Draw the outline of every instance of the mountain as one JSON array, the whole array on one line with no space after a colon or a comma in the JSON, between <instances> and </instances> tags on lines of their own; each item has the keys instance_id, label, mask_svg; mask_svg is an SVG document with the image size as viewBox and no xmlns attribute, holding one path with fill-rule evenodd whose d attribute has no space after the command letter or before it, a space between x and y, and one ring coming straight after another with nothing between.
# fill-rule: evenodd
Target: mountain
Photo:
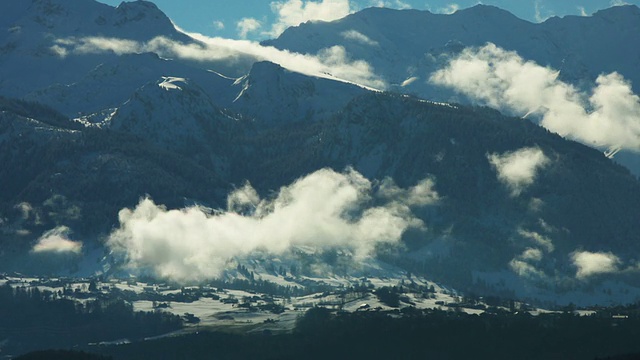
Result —
<instances>
[{"instance_id":1,"label":"mountain","mask_svg":"<svg viewBox=\"0 0 640 360\"><path fill-rule=\"evenodd\" d=\"M320 78L314 78L290 71L270 62L259 62L254 64L248 75L238 79L235 84L242 89L230 107L262 122L276 125L296 121L313 121L329 117L340 110L352 99L366 92L363 88L358 86Z\"/></svg>"},{"instance_id":2,"label":"mountain","mask_svg":"<svg viewBox=\"0 0 640 360\"><path fill-rule=\"evenodd\" d=\"M470 46L482 46L490 42L504 49L516 52L524 58L542 65L561 70L561 78L571 83L591 82L602 73L619 72L634 84L636 92L640 83L640 69L636 60L640 54L640 50L627 46L640 41L640 9L633 5L611 7L586 17L568 16L561 18L553 17L537 25L518 18L508 12L493 6L479 4L471 8L460 10L450 15L434 14L428 11L369 8L332 22L308 22L289 28L276 39L264 41L263 44L304 54L317 54L320 50L340 44L352 58L365 60L396 89L438 101L448 101L451 94L438 89L427 83L428 76L441 66L444 60ZM404 81L415 77L419 79L403 86Z\"/></svg>"},{"instance_id":3,"label":"mountain","mask_svg":"<svg viewBox=\"0 0 640 360\"><path fill-rule=\"evenodd\" d=\"M615 293L605 301L631 301L640 291L637 275L640 238L635 228L640 217L640 183L634 175L598 151L556 135L526 119L510 117L488 108L431 101L452 96L418 79L395 89L419 95L382 92L317 76L304 75L268 61L257 61L247 68L243 60L196 61L179 57L165 58L149 47L129 52L68 50L64 42L87 38L118 39L119 47L163 37L188 46L203 46L200 41L176 30L155 5L141 0L114 8L89 0L11 1L0 4L0 25L10 30L0 40L0 80L0 201L0 271L46 272L33 248L43 239L64 230L66 240L82 241L85 249L67 259L56 271L69 271L110 267L118 262L108 241L147 196L159 206L145 216L181 208L170 216L200 212L198 219L223 218L238 222L230 233L237 234L244 227L272 222L268 215L297 201L293 187L305 185L304 178L315 173L347 172L359 186L369 185L352 206L307 223L297 212L271 228L287 239L283 231L306 223L310 230L318 229L327 217L338 216L346 228L365 216L388 210L409 223L398 247L378 243L375 260L466 290L522 296L567 303L581 297L585 303L601 302L603 292ZM593 33L593 48L633 43L637 32L621 29L639 15L636 7L613 8L585 18L551 19L542 24L531 24L495 7L478 6L449 15L371 8L332 23L307 23L289 30L266 44L311 54L340 43L354 59L365 59L391 83L400 84L413 76L423 77L468 45L481 45L490 40L553 67L566 62L562 77L581 79L613 67L631 79L638 74L636 63L613 62L606 51L587 59L586 41L576 27ZM357 254L324 246L315 252L298 245L270 254L266 245L257 249L262 259L272 254L274 263L315 257L314 272L358 263ZM429 201L409 199L429 190ZM252 261L248 253L225 262ZM332 200L311 198L309 206ZM196 239L229 235L204 233ZM208 252L198 248L192 262ZM241 76L226 76L228 70L243 72ZM343 235L332 229L337 245ZM609 38L620 29L618 43ZM172 252L159 245L158 254ZM371 223L368 230L386 227ZM320 185L312 193L323 194ZM568 53L575 54L568 66Z\"/></svg>"},{"instance_id":4,"label":"mountain","mask_svg":"<svg viewBox=\"0 0 640 360\"><path fill-rule=\"evenodd\" d=\"M369 179L393 178L401 187L407 187L426 177L434 179L435 189L442 199L436 210L426 209L419 213L429 228L427 233L405 237L405 243L411 251L407 257L388 259L414 271L426 271L426 276L465 288L478 279L499 287L499 283L512 282L509 273L501 273L509 263L515 266L520 254L535 248L541 256L531 263L532 274L522 273L519 282L561 289L555 282L574 271L571 254L582 251L597 253L604 249L620 255L638 252L633 228L640 211L636 204L640 201L640 182L626 169L613 163L599 152L577 143L567 141L525 120L506 117L489 109L434 104L418 99L390 94L367 94L352 101L337 115L319 125L293 129L271 130L281 135L274 140L267 132L247 159L257 175L246 174L252 184L262 191L276 187L278 175L281 183L295 179L299 173L328 166L337 170L351 165ZM489 154L502 154L530 147L538 148L551 160L531 186L516 196L499 179L489 160ZM302 148L293 157L286 153L289 148ZM622 263L634 264L631 257ZM275 154L266 158L259 154ZM530 296L530 289L521 292Z\"/></svg>"},{"instance_id":5,"label":"mountain","mask_svg":"<svg viewBox=\"0 0 640 360\"><path fill-rule=\"evenodd\" d=\"M37 269L36 259L27 255L34 245L33 240L49 230L61 226L69 227L78 238L85 239L90 250L99 244L99 238L113 226L114 215L121 209L134 203L147 194L170 206L180 207L197 198L216 207L215 200L220 198L228 185L213 171L198 165L194 161L155 146L127 133L85 127L65 119L53 110L25 102L4 100L0 117L0 161L3 165L0 171L3 187L0 197L0 210L2 214L0 254L4 270Z\"/></svg>"},{"instance_id":6,"label":"mountain","mask_svg":"<svg viewBox=\"0 0 640 360\"><path fill-rule=\"evenodd\" d=\"M351 58L365 61L372 66L374 72L385 80L390 90L414 95L435 101L489 104L496 106L494 101L479 100L461 91L433 83L430 78L435 72L446 67L450 61L464 54L465 49L482 47L488 43L495 44L498 48L514 52L524 61L531 61L540 66L558 70L557 79L582 92L576 96L584 101L592 96L598 77L603 74L619 73L628 81L636 94L640 92L640 50L628 44L640 43L640 8L634 5L618 6L596 12L591 16L578 16L554 17L537 24L524 21L497 7L479 4L471 8L460 10L450 15L434 14L428 11L369 8L333 22L308 22L288 29L276 39L264 41L263 44L285 50L306 54L318 54L324 49L337 45L342 46ZM640 156L636 145L636 149L624 149L615 160L633 170L636 175L640 175ZM535 79L541 76L527 73L526 64L522 69L507 68L502 71L520 72L519 87L535 86ZM514 111L504 104L504 111L512 111L513 115L524 116L530 109ZM599 105L587 104L585 111L591 113ZM479 94L486 96L491 92L486 91ZM473 85L461 84L462 89ZM494 57L491 61L506 60ZM632 117L640 116L636 110ZM546 107L544 103L534 107ZM607 145L600 150L607 151ZM516 103L522 100L511 100Z\"/></svg>"},{"instance_id":7,"label":"mountain","mask_svg":"<svg viewBox=\"0 0 640 360\"><path fill-rule=\"evenodd\" d=\"M185 78L197 78L202 87L222 104L230 103L232 94L227 90L234 81L214 73L177 62L161 58L153 53L141 53L139 54L128 54L104 61L90 70L78 81L71 83L55 83L24 95L24 99L45 104L56 109L69 117L77 117L83 115L89 115L105 109L116 108L128 100L131 95L140 87L170 74L178 74Z\"/></svg>"},{"instance_id":8,"label":"mountain","mask_svg":"<svg viewBox=\"0 0 640 360\"><path fill-rule=\"evenodd\" d=\"M0 17L0 27L6 30L0 36L1 72L0 95L11 96L22 96L33 90L58 83L67 84L80 80L89 71L106 60L118 58L116 52L78 56L65 52L61 45L65 42L89 36L104 40L115 37L138 41L148 41L157 36L161 36L180 41L193 41L176 30L170 20L153 3L145 1L123 2L117 9L95 1L75 0L70 1L52 0L8 0L3 3L3 13ZM85 50L90 52L91 44L86 44Z\"/></svg>"}]
</instances>

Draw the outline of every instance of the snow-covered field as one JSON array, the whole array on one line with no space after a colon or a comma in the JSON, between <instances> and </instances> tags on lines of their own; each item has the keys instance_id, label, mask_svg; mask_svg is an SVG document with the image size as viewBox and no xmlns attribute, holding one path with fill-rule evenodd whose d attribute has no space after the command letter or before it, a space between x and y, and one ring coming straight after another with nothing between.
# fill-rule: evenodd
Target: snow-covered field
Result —
<instances>
[{"instance_id":1,"label":"snow-covered field","mask_svg":"<svg viewBox=\"0 0 640 360\"><path fill-rule=\"evenodd\" d=\"M420 277L357 277L333 275L329 277L287 277L271 274L260 274L259 278L279 285L305 289L304 284L321 284L333 286L334 290L289 297L262 294L251 291L225 289L209 286L174 287L163 284L149 284L131 279L112 279L106 282L94 282L95 288L91 292L92 281L87 279L44 279L20 277L0 276L0 286L7 284L13 287L37 288L41 291L49 291L82 303L95 299L98 294L107 295L115 292L129 294L127 298L135 298L131 303L135 311L164 311L183 317L186 325L184 330L164 336L170 336L208 329L223 329L253 332L266 331L290 331L295 327L296 321L309 309L319 306L349 312L386 311L408 307L454 311L470 314L483 314L489 306L481 301L469 304L455 291ZM398 289L399 301L397 308L384 303L375 292L381 289ZM553 311L527 307L533 316L552 312ZM595 311L587 310L577 310L578 315L591 316ZM505 312L509 309L502 307Z\"/></svg>"}]
</instances>

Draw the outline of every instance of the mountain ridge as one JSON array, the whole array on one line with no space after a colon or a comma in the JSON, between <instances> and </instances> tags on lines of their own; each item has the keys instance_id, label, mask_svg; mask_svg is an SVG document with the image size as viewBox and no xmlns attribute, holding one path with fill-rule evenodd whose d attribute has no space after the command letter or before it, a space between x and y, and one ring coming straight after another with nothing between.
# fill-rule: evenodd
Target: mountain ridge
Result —
<instances>
[{"instance_id":1,"label":"mountain ridge","mask_svg":"<svg viewBox=\"0 0 640 360\"><path fill-rule=\"evenodd\" d=\"M584 45L586 39L599 46L616 45L611 47L621 51L618 40L622 34L626 43L635 43L631 39L638 38L637 32L629 31L640 22L640 9L634 5L622 6L600 11L591 16L583 17L569 16L562 18L553 17L541 23L530 23L496 7L484 5L478 5L449 15L431 13L427 11L372 8L353 14L334 22L306 23L288 29L276 39L263 41L263 44L302 53L315 54L321 49L341 42L353 57L366 60L392 84L399 84L411 76L416 76L416 71L407 73L406 66L413 66L422 71L431 72L434 68L427 63L422 63L415 57L431 53L437 57L433 50L443 47L448 41L458 41L467 46L484 46L488 41L508 50L514 50L527 59L536 61L540 65L569 70L568 66L562 68L563 60L574 61L571 65L580 70L580 64L593 58L590 48L558 47L557 43ZM617 70L636 85L640 83L637 66L631 63L620 63L621 59L634 58L636 53L627 53L621 58L617 52L610 54L598 52L598 56L587 67L590 71L588 77L593 81L600 73ZM352 28L376 42L391 46L395 55L388 59L379 59L375 48L362 48L354 42L344 42L340 34ZM447 101L423 86L408 89L423 97ZM385 35L376 30L382 28L407 29L391 35ZM404 67L392 71L391 61L400 61ZM568 79L585 79L576 73L566 73ZM568 24L572 27L562 31L554 30L556 26ZM402 14L411 14L414 20L402 22ZM603 26L620 28L621 32L605 31ZM580 33L581 29L593 29L593 36ZM496 19L489 22L483 20L487 14ZM616 22L606 21L607 16L615 16ZM425 40L418 42L410 40L419 37ZM607 38L608 34L615 34L615 38ZM565 40L569 35L574 38ZM307 39L302 42L295 39ZM567 53L562 49L571 49ZM576 29L576 22L581 22Z\"/></svg>"}]
</instances>

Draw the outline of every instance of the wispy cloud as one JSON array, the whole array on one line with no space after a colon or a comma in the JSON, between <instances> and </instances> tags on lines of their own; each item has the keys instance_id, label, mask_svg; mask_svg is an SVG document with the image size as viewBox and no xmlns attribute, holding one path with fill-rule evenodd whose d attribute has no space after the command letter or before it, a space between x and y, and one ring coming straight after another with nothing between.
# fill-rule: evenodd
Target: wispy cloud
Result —
<instances>
[{"instance_id":1,"label":"wispy cloud","mask_svg":"<svg viewBox=\"0 0 640 360\"><path fill-rule=\"evenodd\" d=\"M525 278L531 278L538 279L546 277L543 271L539 270L536 265L532 264L533 259L526 258L524 257L531 253L528 249L520 256L513 259L509 262L509 267L519 276ZM538 262L535 259L533 262Z\"/></svg>"},{"instance_id":2,"label":"wispy cloud","mask_svg":"<svg viewBox=\"0 0 640 360\"><path fill-rule=\"evenodd\" d=\"M539 263L541 263L544 257L545 253L552 253L555 249L553 243L550 239L536 232L528 231L521 229L518 232L522 237L530 243L526 249L519 255L513 258L509 263L509 267L520 277L538 279L548 279L547 275L541 270L539 268Z\"/></svg>"},{"instance_id":3,"label":"wispy cloud","mask_svg":"<svg viewBox=\"0 0 640 360\"><path fill-rule=\"evenodd\" d=\"M213 214L197 207L178 210L168 210L149 199L142 200L135 209L123 209L119 214L120 227L110 235L107 243L110 248L124 256L130 267L150 269L158 276L178 281L196 281L219 276L233 259L259 251L264 254L282 254L297 246L311 246L319 249L338 248L350 251L357 257L365 257L372 254L378 244L397 244L407 229L423 227L423 223L412 214L411 207L431 204L439 199L428 179L409 189L401 189L387 179L382 187L386 189L381 193L375 192L371 182L351 168L340 174L326 168L308 175L281 189L273 199L260 199L248 183L230 194L228 211Z\"/></svg>"},{"instance_id":4,"label":"wispy cloud","mask_svg":"<svg viewBox=\"0 0 640 360\"><path fill-rule=\"evenodd\" d=\"M405 87L410 85L419 79L420 78L414 76L404 80L401 84L400 83L401 87Z\"/></svg>"},{"instance_id":5,"label":"wispy cloud","mask_svg":"<svg viewBox=\"0 0 640 360\"><path fill-rule=\"evenodd\" d=\"M543 22L552 16L554 16L553 12L549 11L547 11L544 5L543 6L540 0L536 0L534 3L534 9L535 11L534 16L537 22Z\"/></svg>"},{"instance_id":6,"label":"wispy cloud","mask_svg":"<svg viewBox=\"0 0 640 360\"><path fill-rule=\"evenodd\" d=\"M451 3L437 10L438 13L447 14L452 14L459 10L459 5L455 3Z\"/></svg>"},{"instance_id":7,"label":"wispy cloud","mask_svg":"<svg viewBox=\"0 0 640 360\"><path fill-rule=\"evenodd\" d=\"M522 191L533 183L540 169L549 163L549 160L539 148L526 148L503 154L488 154L488 160L495 169L499 180L505 184L511 191L511 196L518 196Z\"/></svg>"},{"instance_id":8,"label":"wispy cloud","mask_svg":"<svg viewBox=\"0 0 640 360\"><path fill-rule=\"evenodd\" d=\"M252 18L243 18L237 22L236 27L239 35L242 39L246 39L248 34L257 31L262 27L262 23L256 19Z\"/></svg>"},{"instance_id":9,"label":"wispy cloud","mask_svg":"<svg viewBox=\"0 0 640 360\"><path fill-rule=\"evenodd\" d=\"M349 31L345 31L340 34L344 39L348 40L352 40L366 45L375 46L379 46L378 42L371 39L365 35L355 30L347 30Z\"/></svg>"},{"instance_id":10,"label":"wispy cloud","mask_svg":"<svg viewBox=\"0 0 640 360\"><path fill-rule=\"evenodd\" d=\"M83 245L82 242L73 241L68 239L68 238L72 231L68 227L60 226L46 232L39 238L37 243L32 247L32 252L37 253L68 253L81 254Z\"/></svg>"},{"instance_id":11,"label":"wispy cloud","mask_svg":"<svg viewBox=\"0 0 640 360\"><path fill-rule=\"evenodd\" d=\"M611 6L616 6L631 5L628 2L621 0L611 0L610 3Z\"/></svg>"},{"instance_id":12,"label":"wispy cloud","mask_svg":"<svg viewBox=\"0 0 640 360\"><path fill-rule=\"evenodd\" d=\"M287 27L295 26L308 21L330 21L339 19L344 17L351 13L352 9L349 0L328 0L314 1L289 0L285 1L275 1L271 3L271 8L276 16L276 20L268 34L275 37L279 36Z\"/></svg>"},{"instance_id":13,"label":"wispy cloud","mask_svg":"<svg viewBox=\"0 0 640 360\"><path fill-rule=\"evenodd\" d=\"M408 189L403 189L399 187L390 178L386 178L380 183L377 196L388 201L409 206L424 206L436 203L439 201L439 197L434 187L435 185L433 180L427 178L421 181L416 185Z\"/></svg>"},{"instance_id":14,"label":"wispy cloud","mask_svg":"<svg viewBox=\"0 0 640 360\"><path fill-rule=\"evenodd\" d=\"M619 271L619 266L621 263L620 258L609 252L599 252L577 251L571 254L571 257L573 264L577 269L576 277L579 279L585 279L594 275L610 273L615 273Z\"/></svg>"},{"instance_id":15,"label":"wispy cloud","mask_svg":"<svg viewBox=\"0 0 640 360\"><path fill-rule=\"evenodd\" d=\"M85 37L80 39L72 38L57 39L54 46L57 46L63 48L65 54L69 54L70 50L77 54L89 54L105 52L112 52L119 55L144 52L145 48L158 46L160 41L165 38L157 38L153 40L145 46L138 42L133 40L103 37Z\"/></svg>"},{"instance_id":16,"label":"wispy cloud","mask_svg":"<svg viewBox=\"0 0 640 360\"><path fill-rule=\"evenodd\" d=\"M577 8L580 14L580 16L587 17L585 16L589 16L588 12L586 11L585 7L582 6L578 6Z\"/></svg>"},{"instance_id":17,"label":"wispy cloud","mask_svg":"<svg viewBox=\"0 0 640 360\"><path fill-rule=\"evenodd\" d=\"M409 4L400 0L393 0L389 1L381 0L371 0L370 2L370 6L377 7L393 8L398 9L409 9L413 7Z\"/></svg>"},{"instance_id":18,"label":"wispy cloud","mask_svg":"<svg viewBox=\"0 0 640 360\"><path fill-rule=\"evenodd\" d=\"M21 216L22 219L25 220L29 219L34 210L31 204L27 202L22 202L18 204L13 207L20 212Z\"/></svg>"},{"instance_id":19,"label":"wispy cloud","mask_svg":"<svg viewBox=\"0 0 640 360\"><path fill-rule=\"evenodd\" d=\"M524 230L525 229L519 229L518 232L521 236L533 242L533 244L541 248L545 251L549 253L553 252L555 249L555 247L552 240L549 238L536 232Z\"/></svg>"},{"instance_id":20,"label":"wispy cloud","mask_svg":"<svg viewBox=\"0 0 640 360\"><path fill-rule=\"evenodd\" d=\"M558 72L530 61L526 61L514 52L504 50L491 43L483 47L467 49L449 62L447 66L433 74L430 79L432 83L452 88L478 102L501 110L526 116L533 114L541 117L540 124L551 131L595 147L617 147L640 152L640 98L632 92L631 86L619 73L603 74L597 78L595 86L590 94L582 92L570 85L558 80Z\"/></svg>"},{"instance_id":21,"label":"wispy cloud","mask_svg":"<svg viewBox=\"0 0 640 360\"><path fill-rule=\"evenodd\" d=\"M335 46L321 50L318 54L312 55L295 53L267 46L263 46L256 42L244 40L233 40L216 37L212 38L198 34L188 33L199 42L185 44L163 37L158 37L143 43L125 39L98 37L70 38L56 40L55 46L61 47L64 51L65 56L72 54L78 55L108 52L119 54L153 52L165 58L176 58L199 61L225 61L231 63L248 57L258 61L271 61L293 71L312 76L327 78L349 82L378 89L384 89L386 85L382 78L375 74L374 69L365 61L351 59L343 46Z\"/></svg>"},{"instance_id":22,"label":"wispy cloud","mask_svg":"<svg viewBox=\"0 0 640 360\"><path fill-rule=\"evenodd\" d=\"M521 255L522 258L526 260L533 261L538 261L542 260L543 255L541 250L534 248L527 248Z\"/></svg>"},{"instance_id":23,"label":"wispy cloud","mask_svg":"<svg viewBox=\"0 0 640 360\"><path fill-rule=\"evenodd\" d=\"M217 20L215 21L213 21L212 24L213 28L217 30L221 30L225 29L225 25L223 21Z\"/></svg>"}]
</instances>

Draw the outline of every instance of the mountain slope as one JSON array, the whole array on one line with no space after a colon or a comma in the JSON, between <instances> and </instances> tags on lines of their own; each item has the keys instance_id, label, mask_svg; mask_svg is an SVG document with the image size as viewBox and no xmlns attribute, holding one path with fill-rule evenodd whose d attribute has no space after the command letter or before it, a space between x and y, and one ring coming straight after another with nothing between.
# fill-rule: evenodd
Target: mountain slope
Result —
<instances>
[{"instance_id":1,"label":"mountain slope","mask_svg":"<svg viewBox=\"0 0 640 360\"><path fill-rule=\"evenodd\" d=\"M0 114L0 178L3 186L0 197L0 256L4 271L37 271L38 265L29 254L36 240L45 232L63 226L70 228L76 238L84 240L89 250L100 245L101 237L110 230L119 210L136 203L140 198L149 195L170 206L182 206L196 199L214 206L229 186L212 171L197 164L192 160L155 146L129 134L91 128L77 128L77 123L68 122L69 126L51 125L52 121L40 111L41 121L23 116L36 114L4 110ZM61 119L60 115L49 109L55 119ZM20 106L29 108L29 104L21 101Z\"/></svg>"},{"instance_id":2,"label":"mountain slope","mask_svg":"<svg viewBox=\"0 0 640 360\"><path fill-rule=\"evenodd\" d=\"M328 120L262 127L224 117L216 119L219 113L193 85L173 78L143 88L113 117L111 129L66 130L4 111L1 147L4 167L0 175L8 191L2 193L3 232L5 255L17 260L4 263L17 265L39 235L53 227L68 226L87 241L114 225L117 210L134 205L145 193L171 208L181 207L193 200L220 208L231 185L249 180L262 195L326 166L339 171L350 165L369 179L389 178L405 188L428 176L434 181L440 204L414 212L427 226L427 230L408 232L403 241L406 250L380 253L389 262L464 289L474 287L479 273L510 272L520 285L554 287L561 283L580 288L572 253L611 253L620 260L619 271L610 271L608 278L624 277L624 267L634 267L640 243L635 227L640 216L640 181L596 151L554 135L526 120L505 117L490 109L435 104L400 95L370 93L356 98ZM515 194L489 159L525 148L539 149L549 161L537 173L535 180ZM183 132L165 133L172 122L171 110L182 115L174 125ZM536 259L522 259L527 252L537 254ZM188 151L188 146L201 146L197 152ZM484 278L485 285L497 286ZM529 272L521 270L527 263Z\"/></svg>"},{"instance_id":3,"label":"mountain slope","mask_svg":"<svg viewBox=\"0 0 640 360\"><path fill-rule=\"evenodd\" d=\"M624 168L612 162L597 151L577 143L564 140L525 120L505 117L490 109L440 105L397 95L369 94L354 100L332 119L314 127L280 130L281 137L272 140L267 132L262 141L254 145L262 153L275 153L279 157L248 157L251 165L259 176L250 174L246 177L256 186L266 190L278 183L278 173L282 178L281 183L313 168L329 166L337 170L350 165L370 179L392 178L401 187L409 186L428 176L435 180L437 192L443 199L436 214L422 214L433 232L418 239L408 240L413 250L434 246L445 232L451 238L449 256L430 264L435 259L427 257L419 261L432 271L459 269L470 277L471 269L504 269L521 252L537 245L530 237L539 235L550 240L554 250L545 255L549 278L555 276L551 263L564 268L563 273L571 273L572 267L569 254L580 249L592 251L612 251L622 257L640 251L640 240L634 232L634 224L640 216L640 182ZM539 148L550 161L530 186L514 196L509 187L500 181L496 169L492 167L488 155L513 152L523 148ZM286 155L287 148L303 148L294 156ZM456 262L465 259L461 265Z\"/></svg>"},{"instance_id":4,"label":"mountain slope","mask_svg":"<svg viewBox=\"0 0 640 360\"><path fill-rule=\"evenodd\" d=\"M313 121L329 117L338 111L353 98L366 92L366 90L358 86L325 79L310 77L289 71L276 64L268 62L259 62L254 64L248 75L236 81L236 87L242 87L230 107L265 124L275 125L297 121Z\"/></svg>"},{"instance_id":5,"label":"mountain slope","mask_svg":"<svg viewBox=\"0 0 640 360\"><path fill-rule=\"evenodd\" d=\"M0 98L0 238L0 263L8 269L36 271L39 267L30 249L51 229L70 228L73 239L100 250L107 235L119 226L118 211L134 208L146 195L169 210L202 203L225 214L228 193L249 181L255 189L243 201L275 198L275 194L320 169L340 171L352 167L377 190L384 189L398 213L414 216L426 226L406 230L400 246L378 246L376 255L397 266L466 289L498 290L545 289L552 292L601 286L607 282L623 280L640 288L634 277L639 267L640 239L636 229L640 213L640 181L597 151L564 139L524 119L507 117L487 108L430 102L413 96L371 91L354 85L301 75L268 62L257 62L245 76L235 79L222 76L207 64L164 59L153 53L56 54L53 39L68 36L107 36L144 41L160 35L191 43L146 1L110 8L88 0L7 2L0 23L16 28L1 41L17 41L0 55L0 93L19 99ZM633 7L603 11L589 18L565 18L532 25L494 7L479 6L448 16L416 11L369 9L332 23L308 23L287 31L272 43L314 53L323 48L344 43L351 56L369 61L393 83L405 83L402 91L437 91L424 82L424 76L468 45L481 45L490 37L507 48L517 45L545 64L559 65L566 54L557 46L561 38L583 50L580 27L587 27L593 36L610 22L627 23L639 16ZM439 199L436 206L402 208L402 193L426 178L431 180ZM604 54L589 61L575 57L577 79L591 76L609 58ZM357 261L351 254L326 251L327 266ZM258 211L250 206L229 216L237 221ZM278 231L299 223L294 213ZM94 15L77 23L70 21L82 12ZM356 205L340 216L366 212ZM620 38L633 41L637 32L625 31ZM605 34L593 39L604 47L608 38ZM208 209L200 218L207 219L219 212ZM607 266L591 267L594 258ZM59 69L51 78L42 73ZM105 23L93 21L103 15ZM374 205L380 199L365 199Z\"/></svg>"},{"instance_id":6,"label":"mountain slope","mask_svg":"<svg viewBox=\"0 0 640 360\"><path fill-rule=\"evenodd\" d=\"M56 83L25 95L25 99L38 102L52 107L70 117L75 117L81 114L91 114L106 109L116 108L128 100L131 95L140 87L150 82L154 82L164 76L178 76L189 79L198 79L198 83L221 105L231 103L234 95L231 88L234 81L212 72L190 66L180 62L161 58L153 53L123 55L106 61L98 65L76 82L69 84Z\"/></svg>"},{"instance_id":7,"label":"mountain slope","mask_svg":"<svg viewBox=\"0 0 640 360\"><path fill-rule=\"evenodd\" d=\"M510 67L509 62L515 59L493 57L488 61L505 65L501 70L513 76L505 82L512 81L510 91L517 93L536 83L538 77L524 61L532 61L541 66L538 73L548 67L559 71L553 80L555 86L578 91L573 100L588 114L596 110L599 105L586 102L602 84L596 81L600 75L616 72L627 80L636 94L640 92L640 49L628 45L640 43L640 8L633 5L615 6L585 17L569 16L562 18L553 17L542 23L534 24L517 18L508 12L492 6L477 5L450 15L433 14L427 11L370 8L332 22L309 22L288 29L277 39L266 41L262 43L295 52L314 54L330 46L342 45L351 58L364 60L373 66L374 72L386 80L390 89L436 101L488 104L498 106L493 97L487 101L486 96L504 91L486 81L474 96L464 92L475 85L460 80L450 88L438 85L429 80L434 73L446 68L452 60L461 56L474 64L467 67L469 80L478 74L480 54L469 55L464 50L493 43L500 49L517 53L524 63L521 67ZM633 171L636 175L640 174L640 157L635 149L624 149L616 159ZM550 107L548 98L546 102L538 102L531 111ZM507 104L499 104L504 111L515 111ZM637 122L638 110L632 113L630 122ZM530 109L511 113L524 116ZM520 100L509 100L517 104ZM591 141L582 142L589 145Z\"/></svg>"}]
</instances>

